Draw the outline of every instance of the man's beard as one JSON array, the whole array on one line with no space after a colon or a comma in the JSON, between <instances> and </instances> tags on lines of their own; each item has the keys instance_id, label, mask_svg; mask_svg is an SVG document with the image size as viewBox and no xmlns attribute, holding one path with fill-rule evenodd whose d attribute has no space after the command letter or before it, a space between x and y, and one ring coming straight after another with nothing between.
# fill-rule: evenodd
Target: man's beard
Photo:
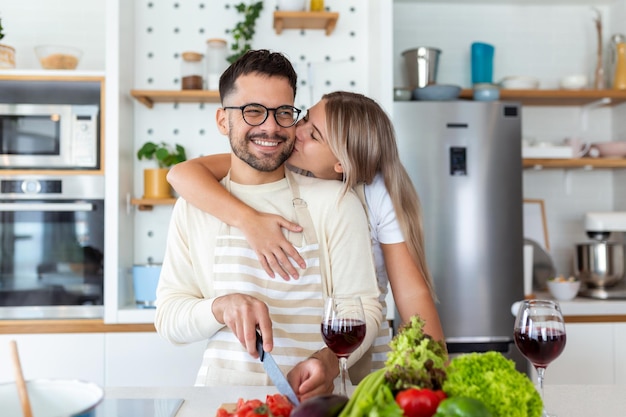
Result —
<instances>
[{"instance_id":1,"label":"man's beard","mask_svg":"<svg viewBox=\"0 0 626 417\"><path fill-rule=\"evenodd\" d=\"M277 135L270 137L264 134L259 134L255 135L246 135L245 140L236 142L231 139L231 147L234 154L241 160L245 162L250 166L255 169L262 172L272 172L279 168L288 159L292 152L293 148L293 142L292 146L284 148L282 153L270 157L260 158L250 152L248 147L253 139L277 140L284 143L288 143L288 137Z\"/></svg>"}]
</instances>

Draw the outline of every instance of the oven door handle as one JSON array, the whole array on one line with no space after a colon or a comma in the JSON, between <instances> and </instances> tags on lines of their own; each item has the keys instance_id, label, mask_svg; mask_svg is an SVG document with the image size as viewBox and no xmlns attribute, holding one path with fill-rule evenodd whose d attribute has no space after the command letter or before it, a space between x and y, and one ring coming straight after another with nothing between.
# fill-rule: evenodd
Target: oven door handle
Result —
<instances>
[{"instance_id":1,"label":"oven door handle","mask_svg":"<svg viewBox=\"0 0 626 417\"><path fill-rule=\"evenodd\" d=\"M13 211L11 212L26 211L58 212L61 211L67 212L76 211L93 211L93 204L89 203L0 203L0 211Z\"/></svg>"}]
</instances>

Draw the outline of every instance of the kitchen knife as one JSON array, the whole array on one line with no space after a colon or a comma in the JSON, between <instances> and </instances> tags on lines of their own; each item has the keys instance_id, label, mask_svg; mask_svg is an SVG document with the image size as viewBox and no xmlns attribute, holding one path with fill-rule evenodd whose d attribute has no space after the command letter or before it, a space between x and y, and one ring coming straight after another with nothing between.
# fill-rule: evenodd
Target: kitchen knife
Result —
<instances>
[{"instance_id":1,"label":"kitchen knife","mask_svg":"<svg viewBox=\"0 0 626 417\"><path fill-rule=\"evenodd\" d=\"M257 329L256 336L256 346L260 359L267 374L278 390L281 394L286 396L295 406L299 405L299 401L295 393L284 375L278 366L271 354L263 350L263 340L261 335Z\"/></svg>"}]
</instances>

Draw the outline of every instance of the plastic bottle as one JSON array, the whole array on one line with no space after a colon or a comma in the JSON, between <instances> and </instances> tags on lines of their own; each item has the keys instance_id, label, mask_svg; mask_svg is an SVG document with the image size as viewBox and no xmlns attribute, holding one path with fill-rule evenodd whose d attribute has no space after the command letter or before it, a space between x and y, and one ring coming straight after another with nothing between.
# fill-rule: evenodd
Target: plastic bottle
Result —
<instances>
[{"instance_id":1,"label":"plastic bottle","mask_svg":"<svg viewBox=\"0 0 626 417\"><path fill-rule=\"evenodd\" d=\"M202 64L203 55L196 52L182 52L181 71L181 86L183 90L195 90L203 88L203 79L202 75L203 69L203 62Z\"/></svg>"},{"instance_id":2,"label":"plastic bottle","mask_svg":"<svg viewBox=\"0 0 626 417\"><path fill-rule=\"evenodd\" d=\"M219 90L219 80L222 74L228 66L227 55L227 41L223 39L213 38L207 40L206 62L207 70L207 83L206 88L209 90Z\"/></svg>"}]
</instances>

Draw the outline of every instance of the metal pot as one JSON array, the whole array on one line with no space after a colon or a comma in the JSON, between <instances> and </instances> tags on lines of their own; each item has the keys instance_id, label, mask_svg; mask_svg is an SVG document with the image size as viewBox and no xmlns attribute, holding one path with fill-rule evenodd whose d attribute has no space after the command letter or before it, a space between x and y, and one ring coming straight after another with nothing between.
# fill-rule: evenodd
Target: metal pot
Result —
<instances>
[{"instance_id":1,"label":"metal pot","mask_svg":"<svg viewBox=\"0 0 626 417\"><path fill-rule=\"evenodd\" d=\"M416 48L407 50L401 53L405 60L409 86L411 89L424 87L436 83L437 76L439 56L442 50L428 47L418 47Z\"/></svg>"},{"instance_id":2,"label":"metal pot","mask_svg":"<svg viewBox=\"0 0 626 417\"><path fill-rule=\"evenodd\" d=\"M618 283L624 276L624 245L610 242L590 242L592 243L577 244L576 246L574 271L576 276L589 287L596 288L610 287Z\"/></svg>"}]
</instances>

